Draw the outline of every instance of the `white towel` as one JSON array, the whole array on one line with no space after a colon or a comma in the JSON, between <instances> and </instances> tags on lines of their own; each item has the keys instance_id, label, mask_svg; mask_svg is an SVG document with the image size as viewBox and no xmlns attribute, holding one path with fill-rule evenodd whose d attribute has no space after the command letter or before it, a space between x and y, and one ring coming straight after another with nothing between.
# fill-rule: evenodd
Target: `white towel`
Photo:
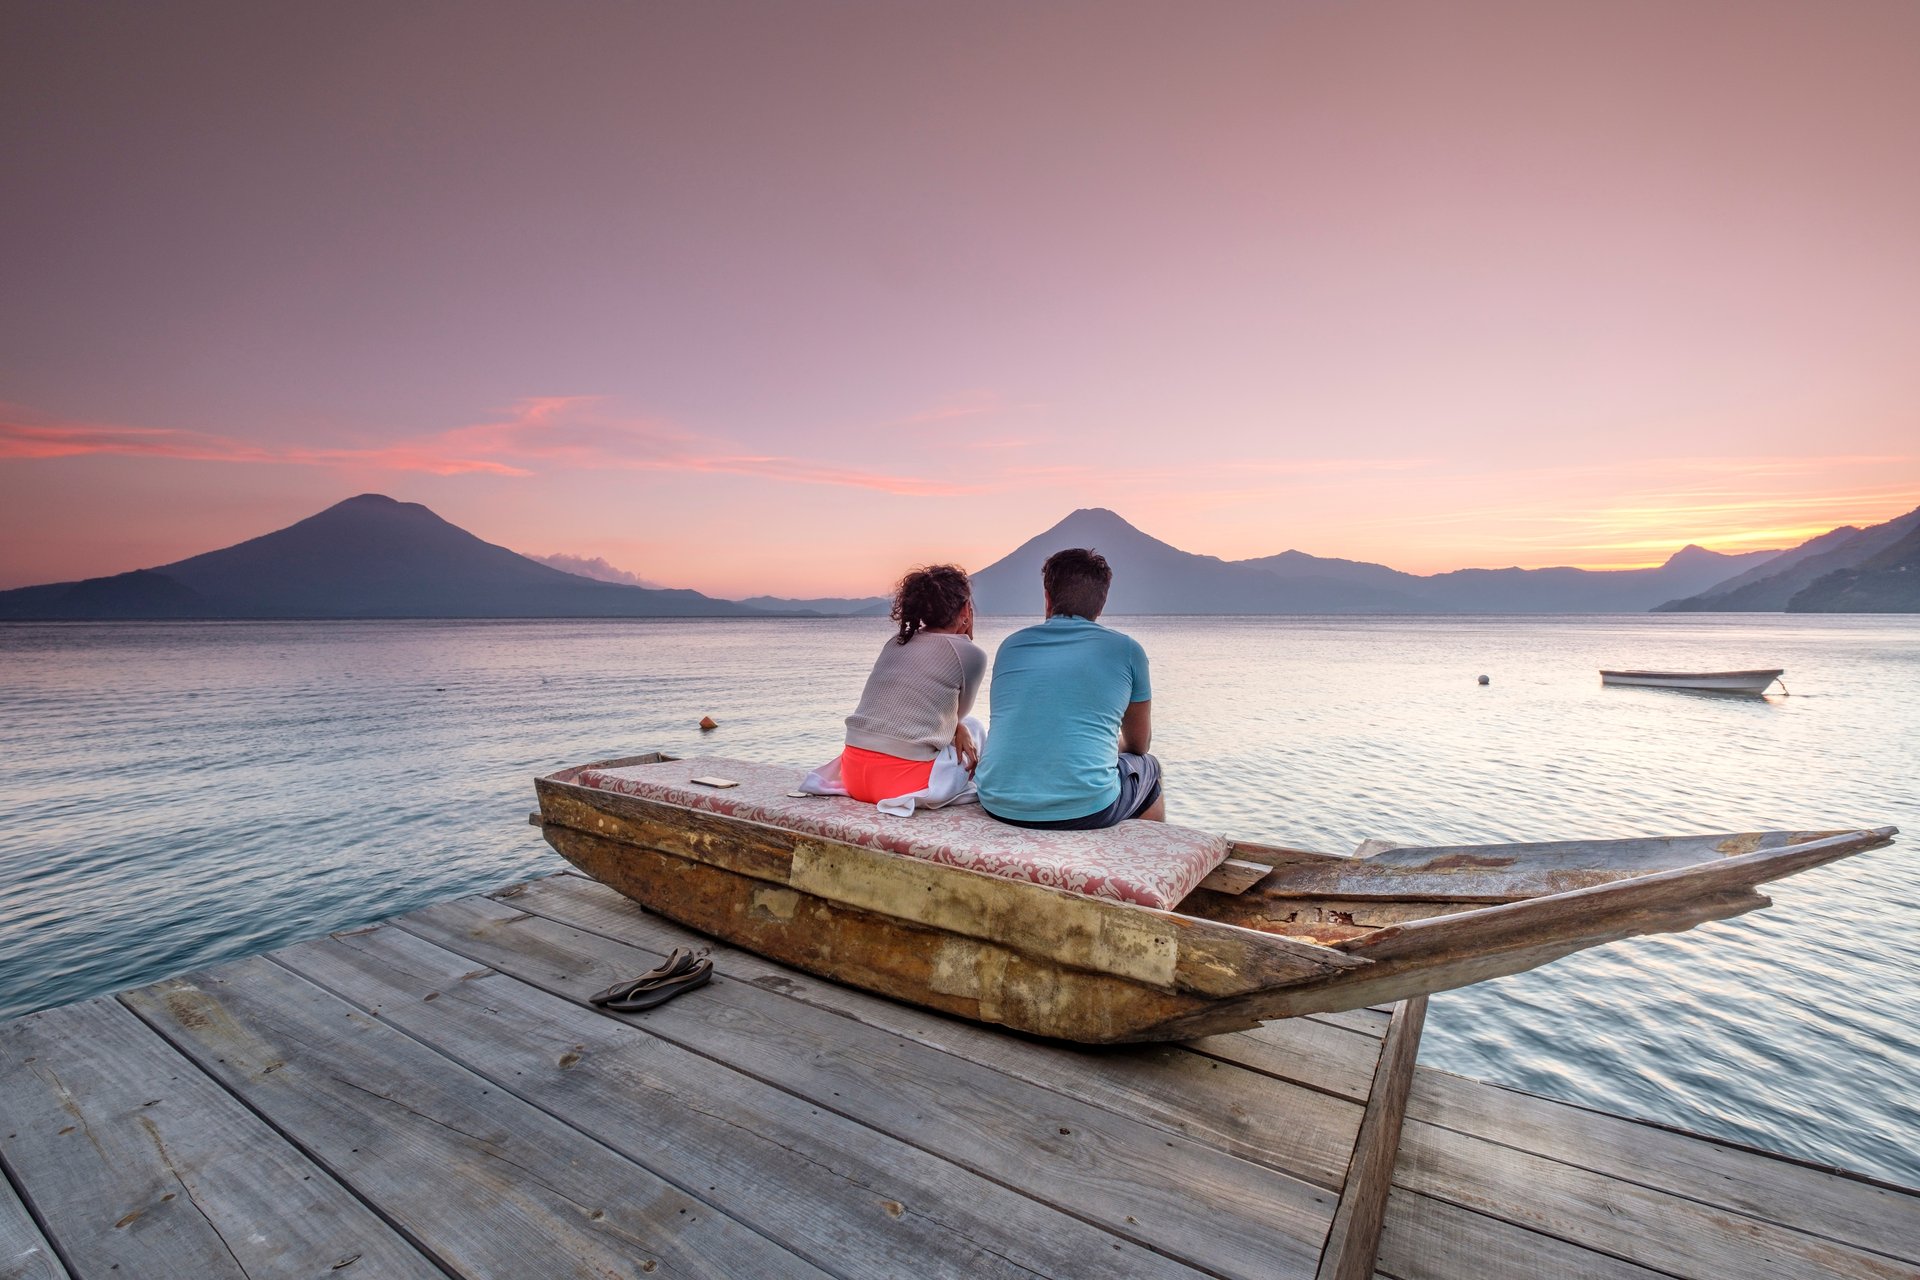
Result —
<instances>
[{"instance_id":1,"label":"white towel","mask_svg":"<svg viewBox=\"0 0 1920 1280\"><path fill-rule=\"evenodd\" d=\"M911 816L917 809L937 809L952 804L977 803L977 792L972 777L961 762L954 746L949 742L935 758L927 786L919 791L878 801L875 806L881 813L898 817ZM842 778L840 756L836 757L809 773L798 789L808 794L844 796L848 793ZM977 718L969 716L961 720L972 735L977 751L984 749L988 730Z\"/></svg>"}]
</instances>

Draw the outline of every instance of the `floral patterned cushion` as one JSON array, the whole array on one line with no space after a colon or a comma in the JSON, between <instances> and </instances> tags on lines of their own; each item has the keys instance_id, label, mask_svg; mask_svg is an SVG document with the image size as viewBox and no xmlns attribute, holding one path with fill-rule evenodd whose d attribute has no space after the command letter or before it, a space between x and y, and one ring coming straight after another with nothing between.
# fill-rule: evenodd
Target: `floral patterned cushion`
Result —
<instances>
[{"instance_id":1,"label":"floral patterned cushion","mask_svg":"<svg viewBox=\"0 0 1920 1280\"><path fill-rule=\"evenodd\" d=\"M733 816L786 829L1093 896L1171 909L1228 855L1228 841L1205 832L1164 823L1132 820L1101 831L1036 831L1000 823L972 803L896 818L880 814L873 806L845 797L791 797L804 775L801 771L716 757L697 757L653 764L580 771L575 780L583 785ZM694 777L720 777L738 782L736 787L719 789L690 782Z\"/></svg>"}]
</instances>

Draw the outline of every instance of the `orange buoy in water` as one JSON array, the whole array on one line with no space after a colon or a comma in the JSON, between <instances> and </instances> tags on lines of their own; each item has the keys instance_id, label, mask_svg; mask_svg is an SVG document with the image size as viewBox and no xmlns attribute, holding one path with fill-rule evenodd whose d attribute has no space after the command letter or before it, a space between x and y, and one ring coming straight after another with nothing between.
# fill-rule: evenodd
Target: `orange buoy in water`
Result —
<instances>
[{"instance_id":1,"label":"orange buoy in water","mask_svg":"<svg viewBox=\"0 0 1920 1280\"><path fill-rule=\"evenodd\" d=\"M709 716L704 716L699 723L699 728L704 732L711 731L717 728L718 724Z\"/></svg>"}]
</instances>

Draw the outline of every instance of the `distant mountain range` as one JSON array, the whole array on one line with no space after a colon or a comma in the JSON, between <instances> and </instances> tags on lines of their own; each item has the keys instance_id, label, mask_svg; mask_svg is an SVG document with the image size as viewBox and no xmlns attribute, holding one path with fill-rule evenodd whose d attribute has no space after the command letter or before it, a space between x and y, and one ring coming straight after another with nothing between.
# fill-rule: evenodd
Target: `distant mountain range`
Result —
<instances>
[{"instance_id":1,"label":"distant mountain range","mask_svg":"<svg viewBox=\"0 0 1920 1280\"><path fill-rule=\"evenodd\" d=\"M982 614L1037 613L1041 601L1040 567L1048 555L1062 547L1089 546L1106 556L1116 573L1107 609L1112 614L1580 613L1643 612L1679 593L1698 592L1773 556L1772 551L1727 555L1688 545L1657 568L1595 572L1576 568L1461 570L1426 576L1409 574L1376 564L1313 556L1298 551L1234 562L1185 552L1141 532L1112 511L1084 508L973 576L977 608Z\"/></svg>"},{"instance_id":2,"label":"distant mountain range","mask_svg":"<svg viewBox=\"0 0 1920 1280\"><path fill-rule=\"evenodd\" d=\"M1920 525L1920 507L1902 516L1864 529L1845 525L1809 540L1767 562L1697 594L1658 605L1660 612L1856 612L1920 612L1920 589L1908 578L1903 593L1898 576L1854 586L1858 573L1898 573L1875 559L1910 540ZM1835 603L1846 598L1869 598L1883 602L1871 608Z\"/></svg>"},{"instance_id":3,"label":"distant mountain range","mask_svg":"<svg viewBox=\"0 0 1920 1280\"><path fill-rule=\"evenodd\" d=\"M1082 509L974 575L976 602L983 615L1037 616L1041 607L1040 565L1055 549L1086 545L1101 551L1116 569L1109 614L1601 613L1710 608L1913 612L1920 555L1920 510L1872 529L1838 529L1790 551L1724 555L1688 545L1657 568L1635 570L1473 569L1423 576L1366 563L1292 552L1236 562L1190 553L1153 538L1107 509ZM651 617L885 616L889 602L883 597L798 599L768 596L730 602L689 590L644 587L601 578L625 575L600 560L554 557L599 577L563 570L477 538L421 506L370 494L352 498L277 532L168 565L105 577L0 592L0 619Z\"/></svg>"},{"instance_id":4,"label":"distant mountain range","mask_svg":"<svg viewBox=\"0 0 1920 1280\"><path fill-rule=\"evenodd\" d=\"M779 614L814 614L822 616L887 616L891 609L891 600L886 597L793 599L769 596L756 596L743 599L739 603L754 609Z\"/></svg>"}]
</instances>

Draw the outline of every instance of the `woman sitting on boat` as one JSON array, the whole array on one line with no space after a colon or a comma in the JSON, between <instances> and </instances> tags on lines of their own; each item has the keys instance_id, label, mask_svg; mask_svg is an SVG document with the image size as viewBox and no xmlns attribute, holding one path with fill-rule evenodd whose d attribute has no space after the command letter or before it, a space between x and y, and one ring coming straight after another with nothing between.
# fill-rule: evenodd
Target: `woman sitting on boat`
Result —
<instances>
[{"instance_id":1,"label":"woman sitting on boat","mask_svg":"<svg viewBox=\"0 0 1920 1280\"><path fill-rule=\"evenodd\" d=\"M845 747L838 763L846 793L869 804L919 795L923 806L951 802L978 765L980 727L967 719L988 667L988 655L972 641L974 618L970 581L964 571L953 565L935 565L910 571L896 586L891 614L899 628L877 658L855 712L846 719ZM927 797L937 760L950 771L964 769L964 777L943 779L961 785L933 787L934 797Z\"/></svg>"}]
</instances>

